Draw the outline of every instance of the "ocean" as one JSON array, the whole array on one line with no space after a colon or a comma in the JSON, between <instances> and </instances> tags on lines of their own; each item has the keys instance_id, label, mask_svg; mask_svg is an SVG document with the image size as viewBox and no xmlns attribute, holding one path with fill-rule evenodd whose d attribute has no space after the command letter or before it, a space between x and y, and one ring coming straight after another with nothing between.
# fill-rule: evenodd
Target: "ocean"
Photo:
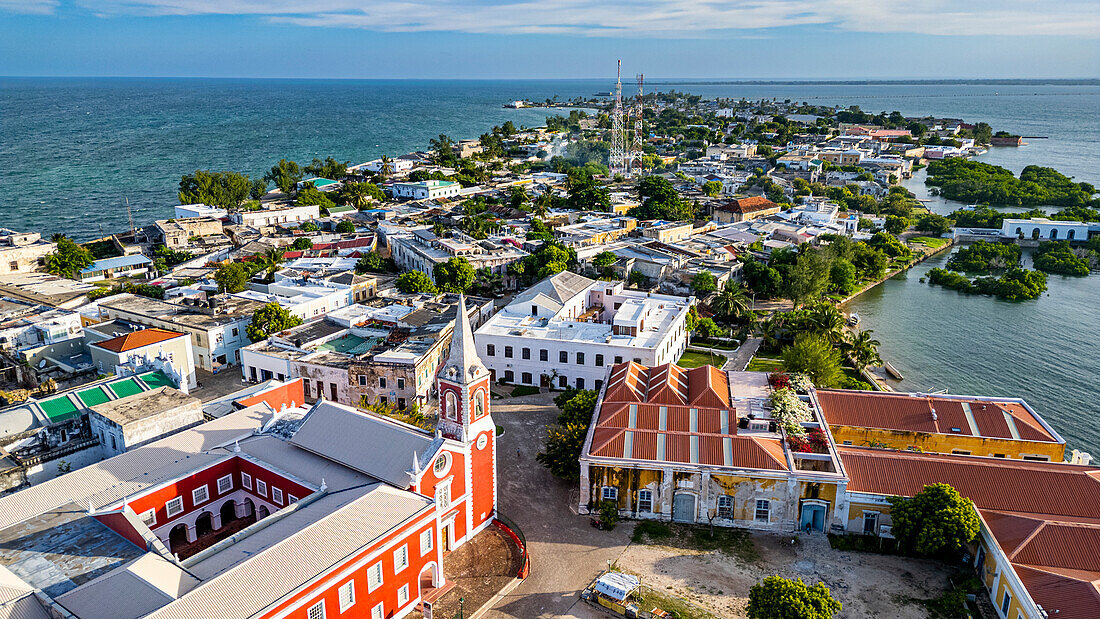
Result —
<instances>
[{"instance_id":1,"label":"ocean","mask_svg":"<svg viewBox=\"0 0 1100 619\"><path fill-rule=\"evenodd\" d=\"M503 109L507 100L585 97L614 87L608 80L443 81L162 79L0 78L0 227L64 233L83 240L127 228L126 200L137 225L172 216L180 176L198 169L231 170L259 176L282 157L302 162L329 156L355 163L426 148L429 139L444 133L456 139L472 138L510 119L517 125L541 125L547 109ZM1049 293L1038 301L1008 303L984 297L968 297L919 283L921 275L947 257L927 263L876 288L852 304L881 343L883 353L906 377L898 389L1025 397L1073 446L1100 454L1100 357L1095 338L1100 329L1100 278L1049 277ZM981 159L1017 171L1030 164L1047 165L1083 181L1100 184L1100 87L1093 85L914 83L875 84L749 83L704 84L664 79L654 90L676 89L708 97L763 98L858 106L865 110L959 118L1030 136L1025 147L993 149ZM958 206L938 199L929 205L940 213ZM920 176L906 184L914 191L926 195Z\"/></svg>"}]
</instances>

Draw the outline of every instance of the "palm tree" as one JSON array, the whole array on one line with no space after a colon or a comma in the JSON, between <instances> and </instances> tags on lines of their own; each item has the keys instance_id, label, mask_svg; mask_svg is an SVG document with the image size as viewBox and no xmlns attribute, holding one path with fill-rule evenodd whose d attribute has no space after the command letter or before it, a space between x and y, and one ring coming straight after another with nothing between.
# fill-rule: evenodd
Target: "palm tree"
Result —
<instances>
[{"instance_id":1,"label":"palm tree","mask_svg":"<svg viewBox=\"0 0 1100 619\"><path fill-rule=\"evenodd\" d=\"M760 328L761 334L765 348L774 349L778 343L778 337L779 333L785 326L785 319L782 314L772 314L760 323Z\"/></svg>"},{"instance_id":2,"label":"palm tree","mask_svg":"<svg viewBox=\"0 0 1100 619\"><path fill-rule=\"evenodd\" d=\"M856 368L861 372L868 366L879 365L883 362L878 351L878 347L881 343L872 337L872 330L859 331L852 339L850 346L850 354Z\"/></svg>"},{"instance_id":3,"label":"palm tree","mask_svg":"<svg viewBox=\"0 0 1100 619\"><path fill-rule=\"evenodd\" d=\"M67 236L63 233L53 233L51 236L51 241L55 243L59 242L59 241Z\"/></svg>"},{"instance_id":4,"label":"palm tree","mask_svg":"<svg viewBox=\"0 0 1100 619\"><path fill-rule=\"evenodd\" d=\"M533 203L533 214L540 219L545 219L547 216L552 205L552 197L549 190L541 194Z\"/></svg>"},{"instance_id":5,"label":"palm tree","mask_svg":"<svg viewBox=\"0 0 1100 619\"><path fill-rule=\"evenodd\" d=\"M384 153L381 157L381 165L379 170L378 175L380 179L385 179L393 172L392 167L392 159L386 155Z\"/></svg>"},{"instance_id":6,"label":"palm tree","mask_svg":"<svg viewBox=\"0 0 1100 619\"><path fill-rule=\"evenodd\" d=\"M711 309L719 316L727 320L740 321L750 310L751 301L743 288L739 286L727 285L710 303Z\"/></svg>"},{"instance_id":7,"label":"palm tree","mask_svg":"<svg viewBox=\"0 0 1100 619\"><path fill-rule=\"evenodd\" d=\"M819 303L810 310L809 320L815 330L834 346L843 342L846 337L845 326L846 322L843 315L834 305L827 303Z\"/></svg>"},{"instance_id":8,"label":"palm tree","mask_svg":"<svg viewBox=\"0 0 1100 619\"><path fill-rule=\"evenodd\" d=\"M369 197L364 183L350 182L345 184L341 189L341 197L345 203L360 209L368 203Z\"/></svg>"},{"instance_id":9,"label":"palm tree","mask_svg":"<svg viewBox=\"0 0 1100 619\"><path fill-rule=\"evenodd\" d=\"M278 271L284 259L285 253L283 249L275 247L269 247L259 258L260 263L267 273L266 277L267 281L273 281L275 273Z\"/></svg>"}]
</instances>

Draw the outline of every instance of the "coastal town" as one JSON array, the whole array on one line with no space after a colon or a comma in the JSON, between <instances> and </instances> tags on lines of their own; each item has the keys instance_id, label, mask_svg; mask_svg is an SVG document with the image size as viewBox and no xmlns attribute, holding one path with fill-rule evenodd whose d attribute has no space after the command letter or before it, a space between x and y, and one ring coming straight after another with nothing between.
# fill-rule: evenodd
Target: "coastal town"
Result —
<instances>
[{"instance_id":1,"label":"coastal town","mask_svg":"<svg viewBox=\"0 0 1100 619\"><path fill-rule=\"evenodd\" d=\"M973 119L920 117L787 100L708 99L676 91L644 93L617 92L568 102L502 101L508 108L545 107L550 115L538 128L502 123L472 140L441 135L418 151L354 163L333 155L307 163L280 159L262 176L229 171L183 171L171 215L99 238L75 239L45 231L0 229L0 617L371 617L768 617L769 596L802 596L824 616L1082 619L1100 617L1100 471L1085 445L1074 445L1017 393L914 393L846 303L898 273L942 252L958 250L928 284L1024 304L1043 295L1048 275L1085 277L1100 268L1100 201L1093 186L1035 165L1015 174L979 161L988 148L1017 148L1026 138ZM934 194L959 203L952 215L936 214L902 184L923 169Z\"/></svg>"}]
</instances>

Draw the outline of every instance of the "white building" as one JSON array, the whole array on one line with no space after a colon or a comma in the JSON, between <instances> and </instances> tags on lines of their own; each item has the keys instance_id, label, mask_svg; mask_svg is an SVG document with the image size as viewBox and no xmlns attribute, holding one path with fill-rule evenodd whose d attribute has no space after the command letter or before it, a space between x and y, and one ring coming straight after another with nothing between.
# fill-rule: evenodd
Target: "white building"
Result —
<instances>
[{"instance_id":1,"label":"white building","mask_svg":"<svg viewBox=\"0 0 1100 619\"><path fill-rule=\"evenodd\" d=\"M230 219L236 224L257 228L282 224L295 224L320 218L319 207L316 205L304 205L302 206L287 206L250 211L239 211L231 214Z\"/></svg>"},{"instance_id":2,"label":"white building","mask_svg":"<svg viewBox=\"0 0 1100 619\"><path fill-rule=\"evenodd\" d=\"M408 198L418 200L446 198L459 196L461 189L459 183L451 181L435 180L426 180L417 182L399 182L392 185L393 194L395 198Z\"/></svg>"},{"instance_id":3,"label":"white building","mask_svg":"<svg viewBox=\"0 0 1100 619\"><path fill-rule=\"evenodd\" d=\"M543 280L519 295L506 307L487 321L475 334L477 349L496 381L559 388L573 387L598 390L602 385L608 367L628 360L654 366L677 361L686 349L688 335L684 321L695 298L652 294L624 289L622 282L597 281L569 272L563 272Z\"/></svg>"},{"instance_id":4,"label":"white building","mask_svg":"<svg viewBox=\"0 0 1100 619\"><path fill-rule=\"evenodd\" d=\"M0 228L0 273L30 272L37 270L46 256L54 251L56 244L42 239L39 233L22 233L7 229Z\"/></svg>"},{"instance_id":5,"label":"white building","mask_svg":"<svg viewBox=\"0 0 1100 619\"><path fill-rule=\"evenodd\" d=\"M1001 231L1004 237L1026 239L1084 241L1088 239L1089 224L1076 221L1056 221L1044 218L1022 219L1004 218Z\"/></svg>"},{"instance_id":6,"label":"white building","mask_svg":"<svg viewBox=\"0 0 1100 619\"><path fill-rule=\"evenodd\" d=\"M504 239L464 240L460 237L444 238L438 237L428 228L407 229L395 228L385 232L392 258L403 271L418 270L434 280L434 266L459 256L466 258L474 269L488 268L495 274L501 275L505 286L512 287L516 279L506 271L508 265L529 254Z\"/></svg>"},{"instance_id":7,"label":"white building","mask_svg":"<svg viewBox=\"0 0 1100 619\"><path fill-rule=\"evenodd\" d=\"M188 205L179 205L175 206L175 218L179 219L183 218L202 217L211 217L215 219L219 219L228 216L228 210L203 204L190 204Z\"/></svg>"},{"instance_id":8,"label":"white building","mask_svg":"<svg viewBox=\"0 0 1100 619\"><path fill-rule=\"evenodd\" d=\"M268 284L267 293L254 290L248 290L230 295L236 298L252 300L265 304L275 302L294 315L306 321L321 317L331 311L353 304L351 287L335 285L328 282L318 283L305 283L301 280L286 279Z\"/></svg>"},{"instance_id":9,"label":"white building","mask_svg":"<svg viewBox=\"0 0 1100 619\"><path fill-rule=\"evenodd\" d=\"M415 161L406 159L391 159L386 166L389 174L395 174L400 175L412 170L416 163ZM353 166L348 168L348 173L359 173L362 171L367 171L373 173L379 173L382 169L382 159L376 159L371 161Z\"/></svg>"}]
</instances>

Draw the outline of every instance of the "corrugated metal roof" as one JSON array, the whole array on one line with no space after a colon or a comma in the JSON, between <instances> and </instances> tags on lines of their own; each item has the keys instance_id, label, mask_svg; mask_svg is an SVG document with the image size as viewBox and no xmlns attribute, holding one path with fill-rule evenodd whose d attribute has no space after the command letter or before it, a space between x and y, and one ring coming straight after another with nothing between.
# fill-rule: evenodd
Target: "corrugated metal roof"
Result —
<instances>
[{"instance_id":1,"label":"corrugated metal roof","mask_svg":"<svg viewBox=\"0 0 1100 619\"><path fill-rule=\"evenodd\" d=\"M439 442L431 436L393 421L361 412L356 409L327 401L320 401L306 416L290 443L400 488L409 486L414 453L421 458L438 447Z\"/></svg>"}]
</instances>

